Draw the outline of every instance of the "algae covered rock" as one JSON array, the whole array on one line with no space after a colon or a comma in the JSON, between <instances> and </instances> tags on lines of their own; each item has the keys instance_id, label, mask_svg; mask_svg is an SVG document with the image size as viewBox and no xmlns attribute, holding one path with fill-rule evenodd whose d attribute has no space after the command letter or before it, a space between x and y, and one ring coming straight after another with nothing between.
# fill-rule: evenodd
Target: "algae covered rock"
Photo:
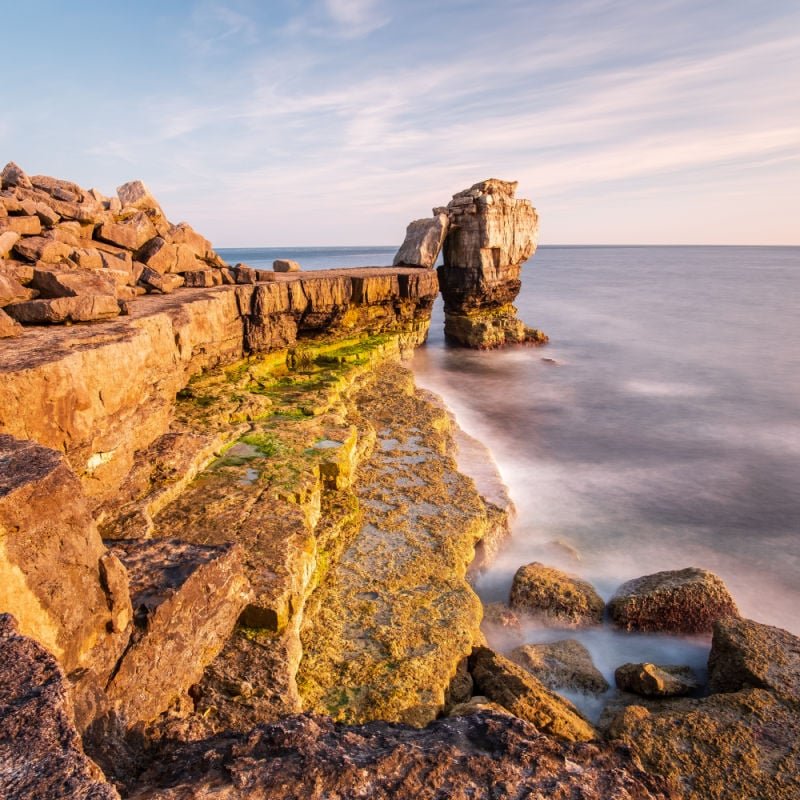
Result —
<instances>
[{"instance_id":1,"label":"algae covered rock","mask_svg":"<svg viewBox=\"0 0 800 800\"><path fill-rule=\"evenodd\" d=\"M532 674L549 688L555 690L564 689L582 692L586 694L601 694L609 688L609 684L595 666L588 650L576 639L567 639L548 643L523 645L514 649L511 654L511 659Z\"/></svg>"},{"instance_id":2,"label":"algae covered rock","mask_svg":"<svg viewBox=\"0 0 800 800\"><path fill-rule=\"evenodd\" d=\"M470 657L470 668L477 693L502 706L515 715L532 723L541 731L569 741L588 741L598 738L597 733L572 704L550 691L546 686L517 664L485 647L476 647Z\"/></svg>"},{"instance_id":3,"label":"algae covered rock","mask_svg":"<svg viewBox=\"0 0 800 800\"><path fill-rule=\"evenodd\" d=\"M635 705L627 707L610 726L610 735L629 747L646 770L665 776L674 790L688 800L741 800L748 797L769 800L796 800L800 795L800 714L765 690L748 690L729 694L718 694L701 700L685 699L646 701L651 709Z\"/></svg>"},{"instance_id":4,"label":"algae covered rock","mask_svg":"<svg viewBox=\"0 0 800 800\"><path fill-rule=\"evenodd\" d=\"M630 631L658 631L688 633L710 632L715 621L725 617L738 617L739 613L735 603L723 581L713 573L699 568L688 568L677 571L664 571L634 579L622 585L617 591L609 603L609 610L615 625Z\"/></svg>"},{"instance_id":5,"label":"algae covered rock","mask_svg":"<svg viewBox=\"0 0 800 800\"><path fill-rule=\"evenodd\" d=\"M537 562L518 568L513 580L510 597L510 604L513 609L526 612L554 625L572 627L579 627L601 623L605 605L602 599L588 582Z\"/></svg>"},{"instance_id":6,"label":"algae covered rock","mask_svg":"<svg viewBox=\"0 0 800 800\"><path fill-rule=\"evenodd\" d=\"M648 697L669 697L689 694L699 686L690 667L678 665L657 665L650 663L626 663L617 668L615 672L615 680L617 687L621 690Z\"/></svg>"}]
</instances>

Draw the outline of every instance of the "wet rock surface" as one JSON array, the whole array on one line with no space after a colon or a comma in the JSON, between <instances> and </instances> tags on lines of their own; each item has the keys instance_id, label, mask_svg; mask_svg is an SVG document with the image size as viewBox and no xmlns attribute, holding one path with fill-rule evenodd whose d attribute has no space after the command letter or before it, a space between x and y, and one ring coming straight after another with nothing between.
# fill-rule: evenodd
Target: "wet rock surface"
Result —
<instances>
[{"instance_id":1,"label":"wet rock surface","mask_svg":"<svg viewBox=\"0 0 800 800\"><path fill-rule=\"evenodd\" d=\"M699 685L691 669L680 665L657 665L650 663L630 663L622 665L615 670L615 683L620 690L648 697L668 697L686 695L697 689Z\"/></svg>"},{"instance_id":2,"label":"wet rock surface","mask_svg":"<svg viewBox=\"0 0 800 800\"><path fill-rule=\"evenodd\" d=\"M480 602L466 580L466 571L487 525L487 512L472 482L457 471L451 452L450 418L434 396L414 390L410 372L396 364L385 364L354 398L358 412L375 432L376 443L357 469L354 488L363 516L360 527L343 550L337 564L310 599L309 622L302 631L304 657L298 675L304 707L350 723L379 719L422 725L433 720L445 705L445 691L459 664L479 638Z\"/></svg>"},{"instance_id":3,"label":"wet rock surface","mask_svg":"<svg viewBox=\"0 0 800 800\"><path fill-rule=\"evenodd\" d=\"M588 582L537 562L533 562L518 569L514 576L509 603L512 608L518 612L524 612L542 620L547 624L569 627L580 627L599 624L602 622L605 605L602 599Z\"/></svg>"},{"instance_id":4,"label":"wet rock surface","mask_svg":"<svg viewBox=\"0 0 800 800\"><path fill-rule=\"evenodd\" d=\"M534 724L539 730L568 741L588 741L599 738L598 734L571 703L552 692L542 683L524 669L506 658L485 647L477 647L470 657L469 666L473 679L475 692L502 706L513 714Z\"/></svg>"},{"instance_id":5,"label":"wet rock surface","mask_svg":"<svg viewBox=\"0 0 800 800\"><path fill-rule=\"evenodd\" d=\"M9 800L120 800L117 791L107 783L99 767L85 755L74 721L68 682L53 656L43 647L32 639L20 634L14 617L0 613L0 796Z\"/></svg>"},{"instance_id":6,"label":"wet rock surface","mask_svg":"<svg viewBox=\"0 0 800 800\"><path fill-rule=\"evenodd\" d=\"M712 690L722 692L703 699L642 700L627 707L610 724L608 735L629 745L646 768L665 776L675 790L691 800L739 800L744 797L786 800L800 795L800 719L796 680L796 661L800 640L787 632L747 620L726 619L717 623L717 644L709 660L709 673L712 678ZM752 688L759 673L764 688Z\"/></svg>"},{"instance_id":7,"label":"wet rock surface","mask_svg":"<svg viewBox=\"0 0 800 800\"><path fill-rule=\"evenodd\" d=\"M539 644L528 644L515 648L510 655L511 659L532 674L550 689L559 690L565 689L590 694L601 694L609 688L609 684L595 666L588 649L575 639L567 639L554 642Z\"/></svg>"},{"instance_id":8,"label":"wet rock surface","mask_svg":"<svg viewBox=\"0 0 800 800\"><path fill-rule=\"evenodd\" d=\"M715 622L708 665L710 689L715 692L733 692L749 687L767 689L791 704L800 704L800 639L781 629L749 620L729 618Z\"/></svg>"},{"instance_id":9,"label":"wet rock surface","mask_svg":"<svg viewBox=\"0 0 800 800\"><path fill-rule=\"evenodd\" d=\"M350 797L436 799L547 797L555 800L580 797L586 800L664 800L671 797L662 780L641 771L623 748L592 744L565 744L539 734L533 726L508 715L485 712L435 722L423 730L383 723L341 728L324 719L305 716L286 719L274 725L257 728L249 736L217 739L171 749L141 779L146 786L130 793L131 800L194 800L213 797L217 800L345 798Z\"/></svg>"},{"instance_id":10,"label":"wet rock surface","mask_svg":"<svg viewBox=\"0 0 800 800\"><path fill-rule=\"evenodd\" d=\"M710 632L716 620L726 617L740 617L735 603L723 581L711 572L696 568L688 568L682 570L661 572L631 580L620 587L609 602L608 607L612 619L616 625L627 630L693 633Z\"/></svg>"}]
</instances>

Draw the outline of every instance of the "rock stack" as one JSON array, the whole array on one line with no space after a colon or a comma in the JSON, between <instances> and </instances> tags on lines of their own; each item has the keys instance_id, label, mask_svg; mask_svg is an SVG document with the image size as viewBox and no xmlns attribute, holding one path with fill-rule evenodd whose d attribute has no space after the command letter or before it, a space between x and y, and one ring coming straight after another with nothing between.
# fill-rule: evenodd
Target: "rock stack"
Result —
<instances>
[{"instance_id":1,"label":"rock stack","mask_svg":"<svg viewBox=\"0 0 800 800\"><path fill-rule=\"evenodd\" d=\"M20 324L65 323L107 319L122 313L125 302L145 293L168 293L181 286L203 287L237 282L239 275L213 251L210 242L185 223L170 224L156 200L140 180L119 186L116 197L106 197L95 189L86 190L71 182L40 175L29 176L12 161L0 172L0 337L19 335L23 330Z\"/></svg>"},{"instance_id":2,"label":"rock stack","mask_svg":"<svg viewBox=\"0 0 800 800\"><path fill-rule=\"evenodd\" d=\"M520 267L535 252L538 233L538 215L529 200L515 198L516 182L488 179L456 194L446 208L435 208L432 219L414 221L408 227L406 239L395 258L395 264L412 264L429 268L433 267L443 245L444 264L438 267L439 281L445 304L445 334L450 341L469 347L482 349L523 342L544 343L548 338L539 331L525 326L517 317L513 301L520 290Z\"/></svg>"}]
</instances>

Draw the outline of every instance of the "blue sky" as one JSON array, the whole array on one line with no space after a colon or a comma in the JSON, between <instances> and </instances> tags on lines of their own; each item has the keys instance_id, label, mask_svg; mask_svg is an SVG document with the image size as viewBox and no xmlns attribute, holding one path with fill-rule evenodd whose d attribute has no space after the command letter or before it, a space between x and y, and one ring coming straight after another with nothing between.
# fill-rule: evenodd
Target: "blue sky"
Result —
<instances>
[{"instance_id":1,"label":"blue sky","mask_svg":"<svg viewBox=\"0 0 800 800\"><path fill-rule=\"evenodd\" d=\"M486 0L306 0L107 3L96 1L22 3L0 0L6 69L1 95L0 160L15 160L28 171L65 177L109 193L122 181L145 179L172 220L186 219L218 246L392 244L401 242L406 224L478 180L489 177L520 180L519 195L531 198L540 212L542 243L679 243L800 244L800 4L795 0L565 0L561 2Z\"/></svg>"}]
</instances>

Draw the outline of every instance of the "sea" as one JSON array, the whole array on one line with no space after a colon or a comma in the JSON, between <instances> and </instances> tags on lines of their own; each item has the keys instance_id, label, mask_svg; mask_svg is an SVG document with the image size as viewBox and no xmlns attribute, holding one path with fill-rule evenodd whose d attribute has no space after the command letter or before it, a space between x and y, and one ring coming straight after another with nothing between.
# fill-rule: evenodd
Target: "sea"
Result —
<instances>
[{"instance_id":1,"label":"sea","mask_svg":"<svg viewBox=\"0 0 800 800\"><path fill-rule=\"evenodd\" d=\"M537 560L589 580L606 600L623 581L657 571L694 566L712 570L727 583L744 616L800 634L800 247L542 246L522 269L522 288L516 303L523 321L548 333L550 344L480 352L449 346L444 339L441 300L435 308L428 341L412 358L417 382L442 396L463 429L487 446L518 510L509 545L476 585L484 602L506 601L515 570ZM525 624L524 641L540 642L569 637L581 639L612 686L614 668L625 661L688 664L703 676L710 638L617 633L608 626L578 633ZM396 247L354 248L263 248L220 251L225 259L268 268L277 257L297 259L306 269L390 264ZM497 632L490 644L504 651L520 642ZM594 718L603 701L573 697ZM486 467L465 461L465 472Z\"/></svg>"}]
</instances>

